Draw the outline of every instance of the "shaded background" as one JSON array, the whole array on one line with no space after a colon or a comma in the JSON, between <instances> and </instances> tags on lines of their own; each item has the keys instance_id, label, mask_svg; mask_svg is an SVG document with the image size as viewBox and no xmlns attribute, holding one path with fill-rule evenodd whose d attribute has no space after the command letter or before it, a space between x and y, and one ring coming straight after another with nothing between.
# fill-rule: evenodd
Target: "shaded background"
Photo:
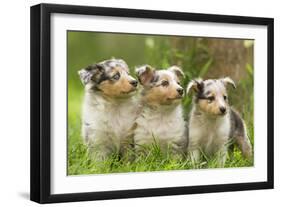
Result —
<instances>
[{"instance_id":1,"label":"shaded background","mask_svg":"<svg viewBox=\"0 0 281 207\"><path fill-rule=\"evenodd\" d=\"M157 68L166 68L172 65L177 65L181 67L185 73L185 77L182 83L185 88L187 82L194 78L201 77L204 79L209 78L219 78L227 76L231 77L235 82L237 86L237 90L229 89L229 95L230 103L240 112L248 127L248 133L253 144L253 52L254 42L251 40L212 38L169 36L108 33L90 32L70 31L67 33L68 41L67 55L68 71L68 156L69 174L75 173L81 166L81 158L79 150L84 150L77 147L77 143L81 143L80 133L81 111L81 106L83 98L83 86L78 76L77 71L91 64L99 62L113 57L124 59L127 63L133 75L135 67L144 64L149 64ZM191 107L191 97L187 96L182 100L186 117Z\"/></svg>"}]
</instances>

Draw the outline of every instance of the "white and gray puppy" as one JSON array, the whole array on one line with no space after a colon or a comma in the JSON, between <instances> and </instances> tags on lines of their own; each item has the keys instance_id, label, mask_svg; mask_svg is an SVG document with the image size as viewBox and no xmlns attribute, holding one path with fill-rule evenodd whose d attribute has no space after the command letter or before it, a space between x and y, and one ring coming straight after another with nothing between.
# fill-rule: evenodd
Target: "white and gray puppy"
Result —
<instances>
[{"instance_id":1,"label":"white and gray puppy","mask_svg":"<svg viewBox=\"0 0 281 207\"><path fill-rule=\"evenodd\" d=\"M133 77L129 75L129 69L125 61L118 59L111 59L95 64L91 65L79 71L80 78L85 87L85 92L82 116L82 135L86 144L89 146L90 152L94 155L96 159L101 160L107 157L113 153L123 153L130 147L133 142L132 133L132 129L136 116L136 110L137 102L134 96L138 82Z\"/></svg>"},{"instance_id":2,"label":"white and gray puppy","mask_svg":"<svg viewBox=\"0 0 281 207\"><path fill-rule=\"evenodd\" d=\"M252 156L252 147L248 137L246 127L244 122L238 113L233 108L229 106L226 86L229 84L236 88L234 81L228 77L220 79L211 79L203 81L202 79L192 80L187 87L187 94L192 89L195 93L193 100L193 104L188 123L188 131L189 143L188 150L192 160L198 163L202 151L206 156L218 155L218 162L220 166L224 165L226 159L228 144L232 141L238 145L244 157L249 158Z\"/></svg>"},{"instance_id":3,"label":"white and gray puppy","mask_svg":"<svg viewBox=\"0 0 281 207\"><path fill-rule=\"evenodd\" d=\"M177 66L173 66L165 70L156 70L147 64L136 69L137 76L142 87L140 102L142 106L142 109L136 121L136 127L134 133L134 139L136 151L142 151L143 146L148 146L156 142L164 152L170 151L177 155L183 153L186 149L186 145L187 141L185 132L186 128L183 116L181 102L184 92L183 88L180 85L180 80L184 75L181 69Z\"/></svg>"}]
</instances>

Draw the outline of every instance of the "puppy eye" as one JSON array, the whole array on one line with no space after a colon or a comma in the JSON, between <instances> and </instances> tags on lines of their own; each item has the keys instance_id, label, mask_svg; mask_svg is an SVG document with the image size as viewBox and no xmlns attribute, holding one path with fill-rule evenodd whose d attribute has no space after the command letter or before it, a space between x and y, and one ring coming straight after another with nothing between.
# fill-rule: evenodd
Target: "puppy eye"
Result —
<instances>
[{"instance_id":1,"label":"puppy eye","mask_svg":"<svg viewBox=\"0 0 281 207\"><path fill-rule=\"evenodd\" d=\"M214 101L215 98L216 97L212 96L207 98L209 104L210 103L213 101Z\"/></svg>"},{"instance_id":2,"label":"puppy eye","mask_svg":"<svg viewBox=\"0 0 281 207\"><path fill-rule=\"evenodd\" d=\"M165 80L163 81L162 81L161 85L167 87L169 84L170 83L166 80Z\"/></svg>"},{"instance_id":3,"label":"puppy eye","mask_svg":"<svg viewBox=\"0 0 281 207\"><path fill-rule=\"evenodd\" d=\"M117 80L119 80L120 76L120 73L119 72L117 73L113 76L112 75L112 79Z\"/></svg>"},{"instance_id":4,"label":"puppy eye","mask_svg":"<svg viewBox=\"0 0 281 207\"><path fill-rule=\"evenodd\" d=\"M223 96L224 100L227 100L227 96L225 95Z\"/></svg>"}]
</instances>

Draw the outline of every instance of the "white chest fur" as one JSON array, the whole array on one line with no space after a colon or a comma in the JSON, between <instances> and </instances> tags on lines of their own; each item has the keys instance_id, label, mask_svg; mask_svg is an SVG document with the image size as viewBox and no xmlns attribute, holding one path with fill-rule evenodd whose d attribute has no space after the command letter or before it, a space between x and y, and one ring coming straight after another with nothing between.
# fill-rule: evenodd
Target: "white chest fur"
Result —
<instances>
[{"instance_id":1,"label":"white chest fur","mask_svg":"<svg viewBox=\"0 0 281 207\"><path fill-rule=\"evenodd\" d=\"M189 143L188 150L191 151L199 149L203 150L206 155L211 155L217 152L226 145L228 141L231 128L230 118L228 113L224 116L210 116L198 111L193 107L191 114L189 122Z\"/></svg>"},{"instance_id":2,"label":"white chest fur","mask_svg":"<svg viewBox=\"0 0 281 207\"><path fill-rule=\"evenodd\" d=\"M83 111L83 121L82 134L86 141L95 142L99 142L106 145L114 145L119 148L122 139L126 139L130 131L134 124L137 114L137 103L134 97L122 100L107 100L104 98L91 93L86 93L84 102Z\"/></svg>"},{"instance_id":3,"label":"white chest fur","mask_svg":"<svg viewBox=\"0 0 281 207\"><path fill-rule=\"evenodd\" d=\"M137 126L134 133L134 138L136 146L152 144L155 141L162 145L166 146L167 144L175 148L180 148L185 145L186 141L185 132L185 125L183 117L182 107L180 105L172 107L165 106L161 106L158 108L153 108L146 106L144 106L141 113L136 120Z\"/></svg>"}]
</instances>

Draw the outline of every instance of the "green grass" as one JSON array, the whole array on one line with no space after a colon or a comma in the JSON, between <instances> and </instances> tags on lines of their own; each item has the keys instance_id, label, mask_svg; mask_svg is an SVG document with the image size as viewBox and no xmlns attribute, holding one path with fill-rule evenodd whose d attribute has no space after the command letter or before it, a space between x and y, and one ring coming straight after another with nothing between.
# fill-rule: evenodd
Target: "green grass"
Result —
<instances>
[{"instance_id":1,"label":"green grass","mask_svg":"<svg viewBox=\"0 0 281 207\"><path fill-rule=\"evenodd\" d=\"M219 168L216 158L208 158L202 159L200 163L194 164L189 159L172 157L169 153L163 154L156 145L153 146L148 149L149 154L136 156L133 152L129 152L128 157L132 155L136 158L133 161L127 157L121 158L114 154L106 160L102 162L98 162L90 158L87 148L83 143L80 133L81 133L81 113L82 93L75 92L75 97L71 94L69 94L68 132L68 175L95 174L113 173L132 172L160 171L167 170L177 170L198 169ZM253 166L253 160L247 160L243 158L240 151L235 147L233 155L228 156L225 164L225 168L244 167ZM247 113L252 113L252 110L247 110L243 111L244 116L250 118L246 121L249 135L252 143L253 143L253 129L252 116Z\"/></svg>"},{"instance_id":2,"label":"green grass","mask_svg":"<svg viewBox=\"0 0 281 207\"><path fill-rule=\"evenodd\" d=\"M126 157L120 159L117 155L113 155L104 161L100 162L91 159L87 150L87 148L82 142L80 136L76 133L72 133L69 138L68 159L68 175L95 174L113 173L132 172L160 171L167 170L176 170L199 169L215 168L219 167L217 162L215 158L211 159L202 159L201 163L193 164L189 159L181 158L176 158L172 156L168 153L164 154L161 151L154 147L151 147L149 153L136 156L134 160L132 161ZM247 160L242 157L239 150L235 149L233 156L228 158L225 164L225 168L234 167L242 167L253 166L253 160ZM74 127L78 130L79 125ZM134 155L133 151L130 153Z\"/></svg>"}]
</instances>

